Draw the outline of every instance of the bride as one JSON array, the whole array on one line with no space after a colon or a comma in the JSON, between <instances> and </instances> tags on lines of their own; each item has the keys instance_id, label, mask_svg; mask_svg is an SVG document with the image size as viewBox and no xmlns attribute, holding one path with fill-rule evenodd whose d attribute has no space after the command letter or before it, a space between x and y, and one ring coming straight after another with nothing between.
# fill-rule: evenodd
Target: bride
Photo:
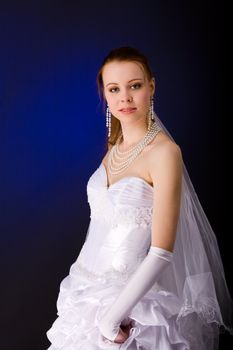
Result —
<instances>
[{"instance_id":1,"label":"bride","mask_svg":"<svg viewBox=\"0 0 233 350\"><path fill-rule=\"evenodd\" d=\"M219 332L227 329L232 335L232 302L226 282L221 258L216 238L199 202L182 159L182 152L154 111L153 98L155 91L155 81L146 57L135 48L123 47L111 50L104 60L97 76L98 90L106 105L106 125L108 129L108 150L99 166L88 180L87 191L91 212L91 218L84 244L76 261L72 264L69 274L61 283L57 306L59 315L46 335L52 343L48 350L110 349L133 350L218 350Z\"/></svg>"}]
</instances>

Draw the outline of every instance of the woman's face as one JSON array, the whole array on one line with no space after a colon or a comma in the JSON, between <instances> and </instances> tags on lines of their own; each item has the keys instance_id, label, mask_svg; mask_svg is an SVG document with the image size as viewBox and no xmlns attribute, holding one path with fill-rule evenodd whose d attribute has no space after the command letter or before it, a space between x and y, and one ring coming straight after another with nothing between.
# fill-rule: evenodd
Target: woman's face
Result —
<instances>
[{"instance_id":1,"label":"woman's face","mask_svg":"<svg viewBox=\"0 0 233 350\"><path fill-rule=\"evenodd\" d=\"M123 123L142 119L146 120L149 112L150 100L154 93L155 86L154 79L148 80L141 64L137 62L127 61L115 61L108 63L104 66L102 74L104 94L111 113Z\"/></svg>"}]
</instances>

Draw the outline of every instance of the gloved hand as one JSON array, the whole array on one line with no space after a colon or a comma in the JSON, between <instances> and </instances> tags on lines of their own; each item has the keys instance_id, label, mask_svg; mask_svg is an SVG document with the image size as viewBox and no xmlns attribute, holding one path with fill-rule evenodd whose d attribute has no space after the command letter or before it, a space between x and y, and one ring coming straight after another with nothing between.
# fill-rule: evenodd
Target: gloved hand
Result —
<instances>
[{"instance_id":1,"label":"gloved hand","mask_svg":"<svg viewBox=\"0 0 233 350\"><path fill-rule=\"evenodd\" d=\"M150 246L149 252L136 271L132 275L120 294L109 309L103 316L98 325L100 331L103 336L111 341L115 340L119 332L121 321L127 317L130 311L144 295L148 292L164 269L170 264L173 257L173 252L154 246Z\"/></svg>"}]
</instances>

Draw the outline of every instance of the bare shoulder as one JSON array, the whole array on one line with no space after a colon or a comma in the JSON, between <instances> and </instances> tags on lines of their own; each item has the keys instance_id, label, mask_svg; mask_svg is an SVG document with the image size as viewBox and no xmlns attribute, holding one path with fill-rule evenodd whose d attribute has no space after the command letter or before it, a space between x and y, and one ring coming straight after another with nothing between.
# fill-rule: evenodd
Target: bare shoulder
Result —
<instances>
[{"instance_id":1,"label":"bare shoulder","mask_svg":"<svg viewBox=\"0 0 233 350\"><path fill-rule=\"evenodd\" d=\"M167 135L163 132L160 132L155 139L149 152L148 153L149 160L153 162L153 161L157 159L165 156L172 157L176 158L178 160L182 159L182 152L180 146L176 143Z\"/></svg>"},{"instance_id":2,"label":"bare shoulder","mask_svg":"<svg viewBox=\"0 0 233 350\"><path fill-rule=\"evenodd\" d=\"M161 132L157 137L150 150L148 153L148 159L149 173L152 178L158 175L159 170L168 171L172 170L181 172L182 165L183 161L182 156L182 152L180 146L172 140L165 133Z\"/></svg>"}]
</instances>

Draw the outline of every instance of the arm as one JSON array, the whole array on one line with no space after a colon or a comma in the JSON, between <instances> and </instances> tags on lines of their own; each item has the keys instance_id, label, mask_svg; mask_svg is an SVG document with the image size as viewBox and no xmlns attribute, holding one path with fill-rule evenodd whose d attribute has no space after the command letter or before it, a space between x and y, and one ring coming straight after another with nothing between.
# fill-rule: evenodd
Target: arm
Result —
<instances>
[{"instance_id":1,"label":"arm","mask_svg":"<svg viewBox=\"0 0 233 350\"><path fill-rule=\"evenodd\" d=\"M153 285L160 275L172 261L173 255L173 247L175 240L176 229L179 213L182 171L182 160L179 148L173 143L167 141L167 144L156 148L156 155L153 151L149 160L150 172L154 185L154 209L152 220L152 244L146 257L131 278L113 304L100 321L99 326L100 332L108 339L114 341L118 334L121 321L128 315L130 311L147 292Z\"/></svg>"},{"instance_id":2,"label":"arm","mask_svg":"<svg viewBox=\"0 0 233 350\"><path fill-rule=\"evenodd\" d=\"M114 341L118 334L121 322L128 314L130 311L141 298L152 286L159 275L169 264L172 258L173 253L160 248L151 246L149 251L146 257L132 276L118 297L99 323L99 327L101 334L105 336L108 339Z\"/></svg>"},{"instance_id":3,"label":"arm","mask_svg":"<svg viewBox=\"0 0 233 350\"><path fill-rule=\"evenodd\" d=\"M160 145L157 150L154 150L154 154L151 152L149 161L150 173L154 186L153 210L152 225L152 233L151 242L152 246L158 246L168 250L173 251L176 236L176 232L180 209L183 164L181 151L178 145L170 141L165 141L164 144Z\"/></svg>"}]
</instances>

